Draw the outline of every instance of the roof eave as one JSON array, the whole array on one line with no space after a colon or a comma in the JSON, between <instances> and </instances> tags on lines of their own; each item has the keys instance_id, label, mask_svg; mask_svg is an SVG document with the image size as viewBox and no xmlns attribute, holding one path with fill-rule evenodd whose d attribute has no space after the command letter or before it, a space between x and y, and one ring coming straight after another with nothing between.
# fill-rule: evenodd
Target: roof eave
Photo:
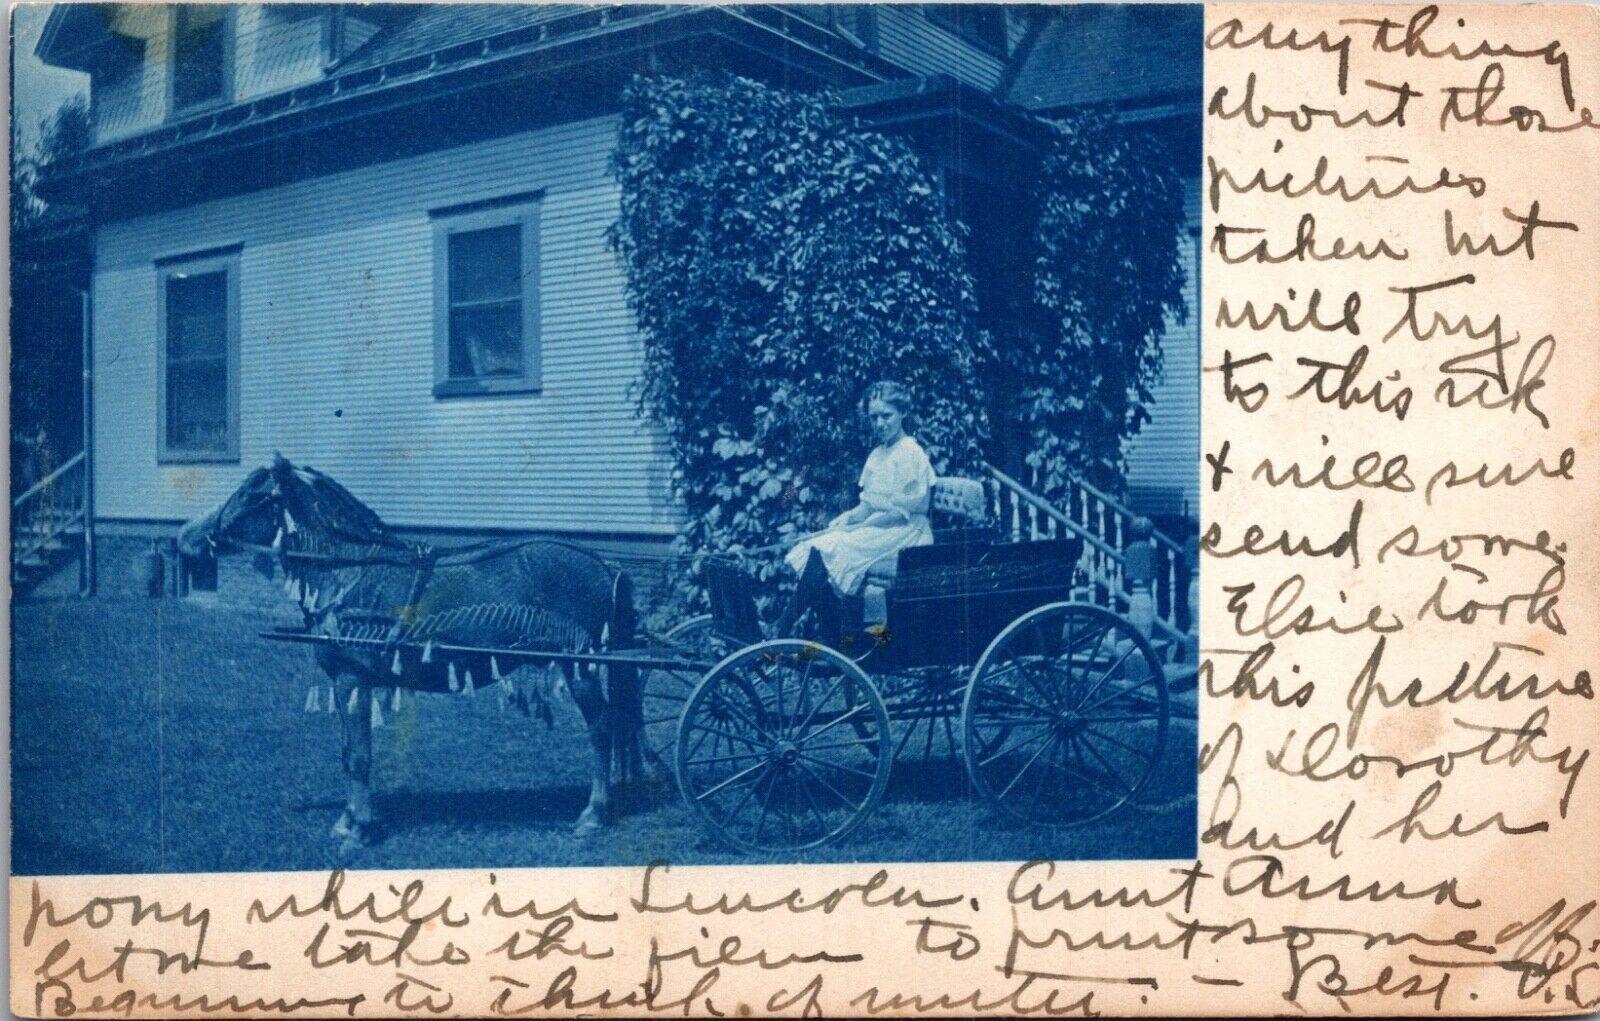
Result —
<instances>
[{"instance_id":1,"label":"roof eave","mask_svg":"<svg viewBox=\"0 0 1600 1021\"><path fill-rule=\"evenodd\" d=\"M784 11L767 8L742 9L657 5L591 9L572 16L364 68L93 147L70 166L59 167L39 181L42 194L64 194L89 176L185 152L224 152L447 93L527 74L519 65L531 56L564 55L555 67L603 58L624 33L639 37L639 44L652 46L704 33L782 60L803 62L822 78L880 81L891 73L893 66Z\"/></svg>"}]
</instances>

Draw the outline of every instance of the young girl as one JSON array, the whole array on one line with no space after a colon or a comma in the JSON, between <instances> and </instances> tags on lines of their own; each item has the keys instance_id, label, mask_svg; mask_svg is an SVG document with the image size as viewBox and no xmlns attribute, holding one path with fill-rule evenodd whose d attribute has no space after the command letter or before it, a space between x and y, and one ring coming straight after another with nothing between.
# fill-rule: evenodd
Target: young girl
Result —
<instances>
[{"instance_id":1,"label":"young girl","mask_svg":"<svg viewBox=\"0 0 1600 1021\"><path fill-rule=\"evenodd\" d=\"M924 450L906 431L906 420L911 410L909 391L894 382L880 382L869 388L864 399L866 413L878 444L870 453L860 475L860 503L832 520L827 530L799 542L784 558L801 577L792 602L776 625L777 635L790 635L798 618L808 608L817 609L819 617L836 615L839 595L857 591L871 566L907 547L932 543L928 514L929 496L936 475ZM836 633L831 621L820 621L824 636Z\"/></svg>"}]
</instances>

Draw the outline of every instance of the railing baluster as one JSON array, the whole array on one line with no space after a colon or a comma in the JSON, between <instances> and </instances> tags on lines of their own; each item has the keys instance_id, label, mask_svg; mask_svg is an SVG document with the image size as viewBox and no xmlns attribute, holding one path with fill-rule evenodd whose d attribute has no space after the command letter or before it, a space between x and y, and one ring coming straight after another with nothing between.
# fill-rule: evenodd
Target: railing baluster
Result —
<instances>
[{"instance_id":1,"label":"railing baluster","mask_svg":"<svg viewBox=\"0 0 1600 1021\"><path fill-rule=\"evenodd\" d=\"M1178 625L1178 557L1174 557L1173 552L1169 548L1166 552L1166 621L1171 624Z\"/></svg>"}]
</instances>

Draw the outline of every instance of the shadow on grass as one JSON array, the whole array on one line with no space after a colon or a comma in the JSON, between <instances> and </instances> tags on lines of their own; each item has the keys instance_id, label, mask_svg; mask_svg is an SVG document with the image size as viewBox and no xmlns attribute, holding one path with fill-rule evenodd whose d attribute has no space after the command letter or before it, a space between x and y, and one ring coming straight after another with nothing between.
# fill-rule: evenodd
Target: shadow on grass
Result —
<instances>
[{"instance_id":1,"label":"shadow on grass","mask_svg":"<svg viewBox=\"0 0 1600 1021\"><path fill-rule=\"evenodd\" d=\"M392 833L440 824L468 825L490 829L522 828L536 830L571 829L588 802L588 787L568 786L533 789L426 790L394 790L374 794L374 807Z\"/></svg>"}]
</instances>

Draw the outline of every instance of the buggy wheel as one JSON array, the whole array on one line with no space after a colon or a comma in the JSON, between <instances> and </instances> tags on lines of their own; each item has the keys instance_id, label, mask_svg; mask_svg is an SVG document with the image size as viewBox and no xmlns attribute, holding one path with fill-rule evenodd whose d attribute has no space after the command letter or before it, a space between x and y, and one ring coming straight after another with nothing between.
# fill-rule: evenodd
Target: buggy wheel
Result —
<instances>
[{"instance_id":1,"label":"buggy wheel","mask_svg":"<svg viewBox=\"0 0 1600 1021\"><path fill-rule=\"evenodd\" d=\"M647 762L665 769L670 768L680 720L686 705L701 677L701 671L652 668L643 672L641 683L642 718L641 732ZM726 656L728 643L714 632L710 613L684 620L660 637L670 653L698 663L716 662Z\"/></svg>"},{"instance_id":2,"label":"buggy wheel","mask_svg":"<svg viewBox=\"0 0 1600 1021\"><path fill-rule=\"evenodd\" d=\"M963 704L964 755L969 776L980 795L1006 814L1021 821L1069 825L1081 824L1115 812L1143 789L1158 769L1166 746L1170 712L1164 669L1151 646L1124 618L1096 606L1060 602L1037 609L1018 618L994 639L973 670Z\"/></svg>"},{"instance_id":3,"label":"buggy wheel","mask_svg":"<svg viewBox=\"0 0 1600 1021\"><path fill-rule=\"evenodd\" d=\"M744 851L777 852L807 849L841 839L857 826L882 796L892 761L887 709L872 680L852 661L829 648L801 640L773 640L750 646L726 658L706 675L689 699L679 728L676 763L681 795L704 825L729 845Z\"/></svg>"}]
</instances>

